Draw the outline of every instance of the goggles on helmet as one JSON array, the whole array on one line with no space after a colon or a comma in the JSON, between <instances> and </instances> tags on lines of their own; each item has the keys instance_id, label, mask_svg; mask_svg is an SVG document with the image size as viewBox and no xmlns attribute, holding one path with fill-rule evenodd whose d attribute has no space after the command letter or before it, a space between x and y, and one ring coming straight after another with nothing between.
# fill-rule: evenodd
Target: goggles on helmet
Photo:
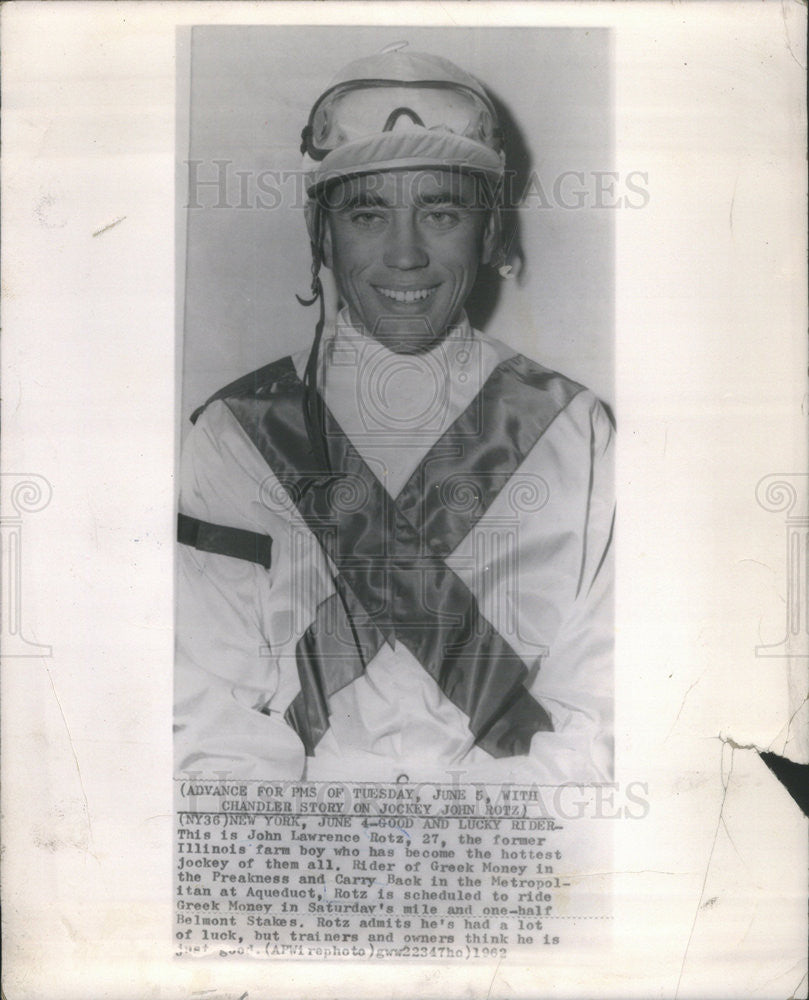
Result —
<instances>
[{"instance_id":1,"label":"goggles on helmet","mask_svg":"<svg viewBox=\"0 0 809 1000\"><path fill-rule=\"evenodd\" d=\"M337 84L325 92L316 103L302 132L301 152L317 162L323 160L331 151L349 142L386 132L416 127L432 131L441 131L468 138L496 151L500 149L502 138L493 106L484 95L460 83L440 80L407 81L387 79L361 79Z\"/></svg>"}]
</instances>

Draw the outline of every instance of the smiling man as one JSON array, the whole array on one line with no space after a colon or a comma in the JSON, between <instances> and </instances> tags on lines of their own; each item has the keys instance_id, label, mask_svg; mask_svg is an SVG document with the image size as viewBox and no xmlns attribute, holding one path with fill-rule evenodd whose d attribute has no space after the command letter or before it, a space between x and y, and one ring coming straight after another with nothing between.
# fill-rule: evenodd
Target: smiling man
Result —
<instances>
[{"instance_id":1,"label":"smiling man","mask_svg":"<svg viewBox=\"0 0 809 1000\"><path fill-rule=\"evenodd\" d=\"M496 212L483 206L492 193L481 190L481 180L472 175L441 170L382 172L334 182L321 196L328 220L323 240L323 259L333 272L352 319L392 351L406 354L428 349L463 315L463 306L475 282L478 266L491 260L496 236ZM315 209L310 203L310 220Z\"/></svg>"},{"instance_id":2,"label":"smiling man","mask_svg":"<svg viewBox=\"0 0 809 1000\"><path fill-rule=\"evenodd\" d=\"M612 765L612 427L604 409L588 390L473 329L463 309L481 266L502 264L499 203L504 173L502 139L494 109L481 84L457 67L434 56L394 49L349 65L316 102L301 138L309 203L305 212L313 255L313 301L321 307L312 347L227 385L199 410L185 449L181 488L176 728L178 770L252 778L507 781L552 784L610 780ZM342 304L335 324L325 324L320 267L334 274Z\"/></svg>"}]
</instances>

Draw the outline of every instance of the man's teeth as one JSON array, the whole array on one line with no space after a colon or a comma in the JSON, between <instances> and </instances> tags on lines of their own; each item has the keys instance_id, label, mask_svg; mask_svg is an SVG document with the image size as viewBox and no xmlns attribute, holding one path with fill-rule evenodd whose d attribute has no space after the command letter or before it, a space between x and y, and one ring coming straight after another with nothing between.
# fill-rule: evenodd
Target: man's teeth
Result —
<instances>
[{"instance_id":1,"label":"man's teeth","mask_svg":"<svg viewBox=\"0 0 809 1000\"><path fill-rule=\"evenodd\" d=\"M398 302L409 303L420 301L427 298L433 290L432 288L405 291L385 288L377 286L377 290L385 296Z\"/></svg>"}]
</instances>

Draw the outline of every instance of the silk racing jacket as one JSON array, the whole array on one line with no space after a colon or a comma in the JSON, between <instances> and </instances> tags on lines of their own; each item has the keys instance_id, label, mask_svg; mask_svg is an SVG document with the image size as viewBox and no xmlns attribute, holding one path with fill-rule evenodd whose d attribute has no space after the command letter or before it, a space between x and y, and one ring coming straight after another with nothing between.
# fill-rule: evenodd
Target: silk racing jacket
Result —
<instances>
[{"instance_id":1,"label":"silk racing jacket","mask_svg":"<svg viewBox=\"0 0 809 1000\"><path fill-rule=\"evenodd\" d=\"M396 355L352 327L344 312L323 347L320 385L331 470L325 470L313 454L303 415L305 353L276 361L219 392L198 413L183 450L180 496L175 736L178 774L227 774L228 778L354 780L509 781L543 784L609 781L612 775L612 618L613 428L605 409L587 389L471 329L466 319L427 355Z\"/></svg>"}]
</instances>

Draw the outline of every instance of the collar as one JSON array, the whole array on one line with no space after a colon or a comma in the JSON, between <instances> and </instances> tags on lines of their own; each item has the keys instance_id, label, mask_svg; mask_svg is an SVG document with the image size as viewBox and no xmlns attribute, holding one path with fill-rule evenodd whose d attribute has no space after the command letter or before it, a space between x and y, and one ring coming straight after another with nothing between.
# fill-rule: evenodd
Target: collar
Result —
<instances>
[{"instance_id":1,"label":"collar","mask_svg":"<svg viewBox=\"0 0 809 1000\"><path fill-rule=\"evenodd\" d=\"M326 401L340 423L350 433L409 435L434 437L471 401L482 385L485 367L481 362L481 342L465 314L443 339L428 351L417 354L399 354L391 350L351 323L348 310L344 307L338 314L334 327L324 337L321 372Z\"/></svg>"},{"instance_id":2,"label":"collar","mask_svg":"<svg viewBox=\"0 0 809 1000\"><path fill-rule=\"evenodd\" d=\"M360 327L353 324L348 307L344 306L338 310L331 339L338 337L348 339L365 341L376 346L394 357L400 357L423 356L439 354L464 341L474 338L475 332L471 326L467 314L463 310L457 323L449 327L444 337L433 346L430 350L419 355L402 355L389 350L369 335Z\"/></svg>"}]
</instances>

